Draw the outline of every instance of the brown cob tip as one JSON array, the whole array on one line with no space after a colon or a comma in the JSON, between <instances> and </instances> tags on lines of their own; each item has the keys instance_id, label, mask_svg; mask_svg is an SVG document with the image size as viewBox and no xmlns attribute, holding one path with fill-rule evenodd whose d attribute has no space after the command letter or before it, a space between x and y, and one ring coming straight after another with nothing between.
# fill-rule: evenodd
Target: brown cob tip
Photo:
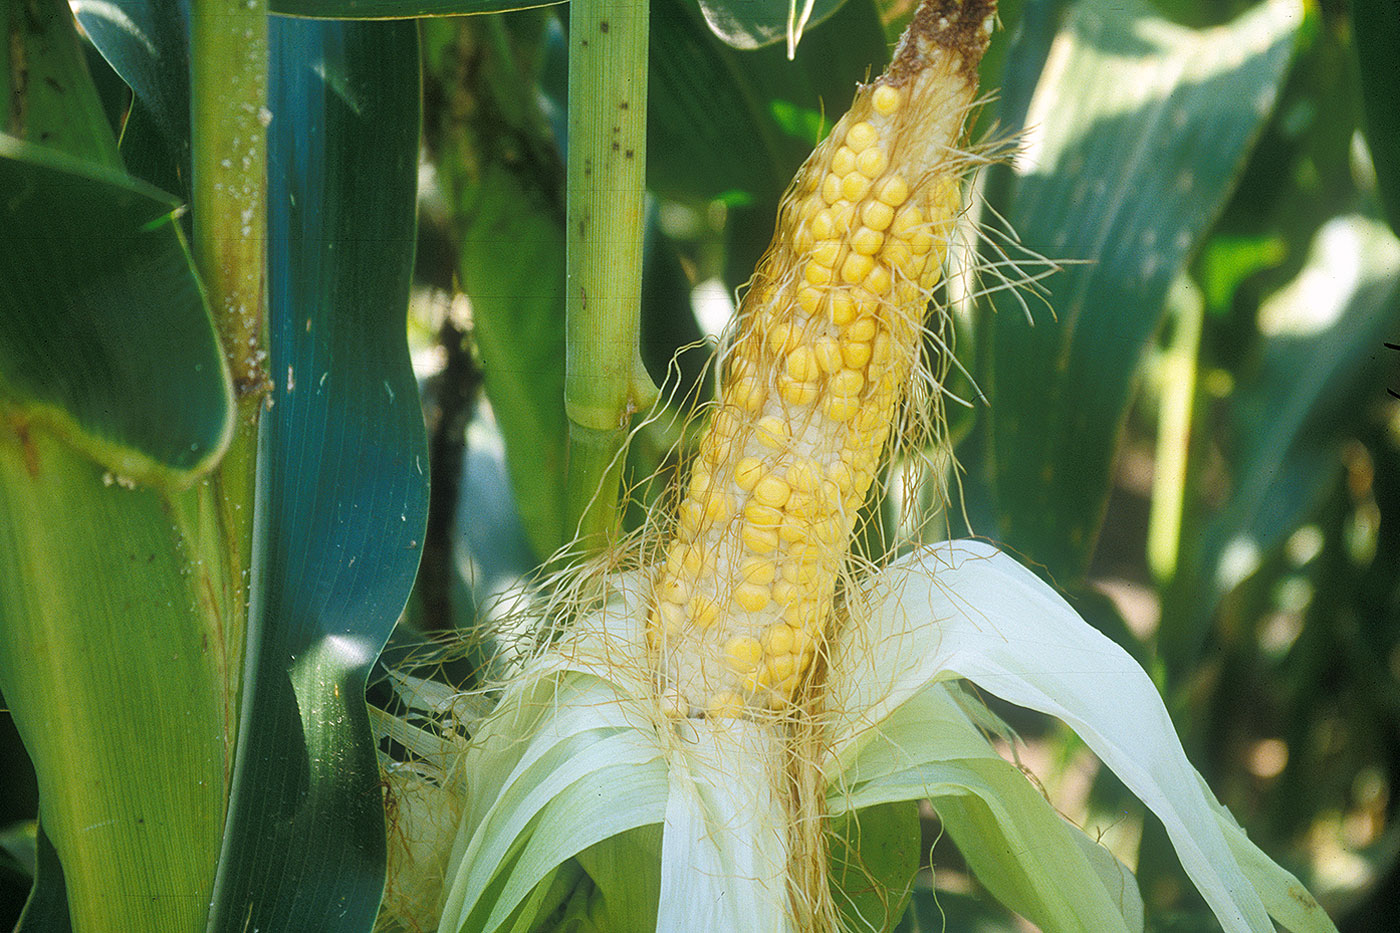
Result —
<instances>
[{"instance_id":1,"label":"brown cob tip","mask_svg":"<svg viewBox=\"0 0 1400 933\"><path fill-rule=\"evenodd\" d=\"M939 50L952 51L958 55L964 69L970 72L976 69L988 45L997 11L997 0L923 0L896 48L893 59L881 82L896 86L904 84L927 66Z\"/></svg>"}]
</instances>

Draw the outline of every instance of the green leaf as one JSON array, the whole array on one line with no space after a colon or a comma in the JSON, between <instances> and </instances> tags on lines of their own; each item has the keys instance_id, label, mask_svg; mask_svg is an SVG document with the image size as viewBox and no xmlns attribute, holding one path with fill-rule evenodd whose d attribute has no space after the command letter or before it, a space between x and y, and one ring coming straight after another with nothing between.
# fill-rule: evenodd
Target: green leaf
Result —
<instances>
[{"instance_id":1,"label":"green leaf","mask_svg":"<svg viewBox=\"0 0 1400 933\"><path fill-rule=\"evenodd\" d=\"M272 21L269 150L269 243L270 371L278 383L260 423L248 666L234 783L210 929L367 930L378 909L384 879L385 827L376 757L363 699L365 678L407 598L419 558L427 501L424 427L406 345L404 319L413 260L419 104L417 29L409 23L340 23L276 18Z\"/></svg>"},{"instance_id":2,"label":"green leaf","mask_svg":"<svg viewBox=\"0 0 1400 933\"><path fill-rule=\"evenodd\" d=\"M7 113L0 132L106 167L119 166L114 136L92 78L66 3L61 0L32 0L26 3L6 3L0 10L0 27L6 36L5 47L0 53L0 102Z\"/></svg>"},{"instance_id":3,"label":"green leaf","mask_svg":"<svg viewBox=\"0 0 1400 933\"><path fill-rule=\"evenodd\" d=\"M0 442L0 685L35 767L40 793L40 818L60 860L75 930L183 931L202 927L219 849L232 748L238 675L234 597L221 563L206 482L184 491L113 483L110 472L41 426L10 417ZM32 901L53 906L61 896L41 871ZM180 370L189 359L176 348L162 362ZM146 313L157 314L158 298L147 296ZM192 407L204 401L188 390L183 396Z\"/></svg>"},{"instance_id":4,"label":"green leaf","mask_svg":"<svg viewBox=\"0 0 1400 933\"><path fill-rule=\"evenodd\" d=\"M118 476L139 481L187 483L214 464L230 441L233 415L232 392L208 308L168 197L123 175L6 137L0 137L0 189L9 193L0 206L0 395L14 414L46 425Z\"/></svg>"},{"instance_id":5,"label":"green leaf","mask_svg":"<svg viewBox=\"0 0 1400 933\"><path fill-rule=\"evenodd\" d=\"M1316 510L1329 490L1340 464L1337 451L1349 431L1355 430L1374 404L1384 400L1395 353L1384 344L1395 339L1396 310L1400 303L1400 241L1376 220L1348 214L1331 220L1319 231L1300 274L1263 303L1258 316L1263 335L1259 356L1242 374L1233 399L1231 436L1237 438L1236 468L1225 507L1206 524L1193 555L1196 596L1185 624L1163 628L1161 650L1179 670L1190 664L1204 641L1220 599L1248 575Z\"/></svg>"},{"instance_id":6,"label":"green leaf","mask_svg":"<svg viewBox=\"0 0 1400 933\"><path fill-rule=\"evenodd\" d=\"M1217 215L1229 194L1285 76L1301 14L1295 0L1268 0L1227 26L1197 32L1173 26L1137 3L1085 0L1074 7L1053 45L1027 116L1028 132L1001 210L1026 244L1057 259L1076 262L1044 281L1052 313L1029 327L1021 310L1008 302L987 324L979 382L988 396L989 470L1002 539L1048 565L1055 576L1071 581L1087 567L1105 510L1118 437L1133 393L1139 363L1162 321L1167 289Z\"/></svg>"},{"instance_id":7,"label":"green leaf","mask_svg":"<svg viewBox=\"0 0 1400 933\"><path fill-rule=\"evenodd\" d=\"M889 57L877 15L868 2L851 2L823 26L810 32L796 61L788 61L778 48L741 53L719 42L707 32L692 3L682 0L656 0L650 53L651 69L648 184L670 198L704 200L722 197L774 205L807 155L852 100L857 82L877 70ZM760 245L766 247L773 223L771 213Z\"/></svg>"},{"instance_id":8,"label":"green leaf","mask_svg":"<svg viewBox=\"0 0 1400 933\"><path fill-rule=\"evenodd\" d=\"M1140 901L1115 873L1111 888L1080 840L1088 841L1079 830L1066 823L1021 772L999 758L946 684L935 684L891 705L881 701L881 677L862 684L876 687L878 692L843 694L840 708L851 718L836 730L835 762L829 770L841 774L830 804L833 812L894 801L930 799L978 877L1001 902L1048 929L1140 930ZM862 714L879 728L853 729ZM868 663L878 666L884 659L872 658Z\"/></svg>"},{"instance_id":9,"label":"green leaf","mask_svg":"<svg viewBox=\"0 0 1400 933\"><path fill-rule=\"evenodd\" d=\"M289 16L332 19L389 19L446 16L500 12L527 9L564 3L568 0L270 0L271 12Z\"/></svg>"},{"instance_id":10,"label":"green leaf","mask_svg":"<svg viewBox=\"0 0 1400 933\"><path fill-rule=\"evenodd\" d=\"M35 844L35 875L31 896L26 903L14 933L69 933L71 925L61 864L51 842L42 829L37 829Z\"/></svg>"},{"instance_id":11,"label":"green leaf","mask_svg":"<svg viewBox=\"0 0 1400 933\"><path fill-rule=\"evenodd\" d=\"M1392 230L1400 235L1400 69L1395 65L1400 59L1400 8L1388 0L1351 0L1352 35L1360 73L1366 137L1376 172L1381 201Z\"/></svg>"},{"instance_id":12,"label":"green leaf","mask_svg":"<svg viewBox=\"0 0 1400 933\"><path fill-rule=\"evenodd\" d=\"M847 813L833 820L831 832L831 882L837 905L849 930L880 932L893 929L907 905L921 861L921 833L918 804L912 801L897 801Z\"/></svg>"},{"instance_id":13,"label":"green leaf","mask_svg":"<svg viewBox=\"0 0 1400 933\"><path fill-rule=\"evenodd\" d=\"M92 43L133 92L134 97L121 134L121 154L130 173L187 200L190 182L189 1L157 2L150 0L73 0L72 9Z\"/></svg>"},{"instance_id":14,"label":"green leaf","mask_svg":"<svg viewBox=\"0 0 1400 933\"><path fill-rule=\"evenodd\" d=\"M429 146L438 152L437 164L458 249L456 269L473 308L474 336L481 355L486 392L505 442L507 464L522 523L538 556L548 556L569 539L564 520L566 420L564 406L564 241L563 162L536 103L534 76L522 66L542 38L544 19L537 16L510 19L509 23L481 20L429 23L425 28L428 68L433 88L446 100L438 126L428 126Z\"/></svg>"},{"instance_id":15,"label":"green leaf","mask_svg":"<svg viewBox=\"0 0 1400 933\"><path fill-rule=\"evenodd\" d=\"M785 40L787 55L791 58L805 29L823 22L843 6L847 0L697 0L706 22L713 33L728 44L739 49L755 49Z\"/></svg>"}]
</instances>

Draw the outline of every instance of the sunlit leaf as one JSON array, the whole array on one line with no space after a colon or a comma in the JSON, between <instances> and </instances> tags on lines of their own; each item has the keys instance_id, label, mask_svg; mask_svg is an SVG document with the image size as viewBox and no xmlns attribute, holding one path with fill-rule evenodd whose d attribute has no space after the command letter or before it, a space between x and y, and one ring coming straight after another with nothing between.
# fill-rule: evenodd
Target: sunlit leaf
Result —
<instances>
[{"instance_id":1,"label":"sunlit leaf","mask_svg":"<svg viewBox=\"0 0 1400 933\"><path fill-rule=\"evenodd\" d=\"M1086 0L1073 7L1049 54L1026 118L1027 134L999 209L1028 245L1054 258L1077 261L1045 281L1051 314L1034 304L1035 326L1008 300L985 326L989 346L977 378L988 396L989 468L1001 539L1044 562L1056 576L1072 581L1086 568L1104 513L1119 434L1134 388L1139 363L1163 319L1166 291L1225 202L1285 77L1301 12L1294 0L1268 0L1227 26L1198 32L1175 27L1138 3Z\"/></svg>"}]
</instances>

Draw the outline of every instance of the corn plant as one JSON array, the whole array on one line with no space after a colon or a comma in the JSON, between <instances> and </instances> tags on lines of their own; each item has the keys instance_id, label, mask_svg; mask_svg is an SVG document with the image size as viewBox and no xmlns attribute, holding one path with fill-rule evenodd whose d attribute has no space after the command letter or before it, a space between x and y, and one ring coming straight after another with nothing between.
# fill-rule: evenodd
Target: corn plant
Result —
<instances>
[{"instance_id":1,"label":"corn plant","mask_svg":"<svg viewBox=\"0 0 1400 933\"><path fill-rule=\"evenodd\" d=\"M1400 249L1380 219L1396 176L1380 28L1358 40L1377 200L1300 224L1299 278L1264 301L1260 333L1298 316L1308 278L1362 259L1330 303L1351 337L1262 347L1259 386L1288 386L1278 418L1241 404L1241 437L1258 439L1215 515L1203 470L1210 314L1276 253L1232 233L1260 151L1272 152L1329 19L1290 0L1239 3L1234 19L1186 28L1134 4L961 1L759 3L591 0L510 13L500 0L77 2L10 0L0 155L0 400L6 412L0 458L0 685L38 779L38 821L0 838L28 895L20 930L908 930L988 924L939 880L950 846L920 841L935 819L983 895L1045 930L1142 930L1192 917L1227 930L1336 930L1309 888L1339 888L1265 819L1262 840L1216 800L1240 802L1197 724L1210 645L1229 639L1274 554L1309 527L1356 413L1320 420L1326 393L1358 393L1358 348L1384 339ZM1144 641L1086 587L1119 453L1148 412L1131 409L1143 376L1160 419L1147 559L1161 602L1160 636ZM452 515L475 501L460 460L494 432L505 451L498 485L463 527L491 540L472 560L498 558L513 538L523 582L499 608L466 595ZM1093 805L1138 825L1136 849L1066 816L1020 756L1047 747L1102 762ZM403 332L418 238L418 277L465 293L471 312L442 323L444 369L420 406ZM738 287L732 324L702 345L676 249L692 273ZM686 245L675 217L727 219ZM494 415L461 434L478 381ZM1381 23L1389 13L1357 4L1356 23ZM1384 865L1384 784L1374 853Z\"/></svg>"}]
</instances>

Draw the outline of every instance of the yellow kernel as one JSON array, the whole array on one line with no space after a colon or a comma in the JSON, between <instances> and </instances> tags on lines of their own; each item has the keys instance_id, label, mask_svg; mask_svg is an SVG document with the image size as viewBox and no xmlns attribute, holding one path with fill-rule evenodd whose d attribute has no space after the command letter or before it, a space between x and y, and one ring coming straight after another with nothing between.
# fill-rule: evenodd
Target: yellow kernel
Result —
<instances>
[{"instance_id":1,"label":"yellow kernel","mask_svg":"<svg viewBox=\"0 0 1400 933\"><path fill-rule=\"evenodd\" d=\"M756 557L745 558L741 570L741 574L746 582L764 586L771 584L776 579L777 571L776 565L772 560Z\"/></svg>"},{"instance_id":2,"label":"yellow kernel","mask_svg":"<svg viewBox=\"0 0 1400 933\"><path fill-rule=\"evenodd\" d=\"M789 518L778 530L780 539L786 544L791 545L806 540L808 533L808 525L802 521Z\"/></svg>"},{"instance_id":3,"label":"yellow kernel","mask_svg":"<svg viewBox=\"0 0 1400 933\"><path fill-rule=\"evenodd\" d=\"M895 215L892 207L878 200L867 203L862 209L861 216L865 225L875 231L884 231L890 226Z\"/></svg>"},{"instance_id":4,"label":"yellow kernel","mask_svg":"<svg viewBox=\"0 0 1400 933\"><path fill-rule=\"evenodd\" d=\"M809 315L815 313L820 305L822 296L821 290L810 285L803 284L797 291L797 301L800 308Z\"/></svg>"},{"instance_id":5,"label":"yellow kernel","mask_svg":"<svg viewBox=\"0 0 1400 933\"><path fill-rule=\"evenodd\" d=\"M872 360L875 365L882 366L889 362L892 352L892 343L887 333L880 333L874 336L872 354Z\"/></svg>"},{"instance_id":6,"label":"yellow kernel","mask_svg":"<svg viewBox=\"0 0 1400 933\"><path fill-rule=\"evenodd\" d=\"M824 208L813 217L809 226L814 236L818 240L830 239L836 236L837 228L831 210Z\"/></svg>"},{"instance_id":7,"label":"yellow kernel","mask_svg":"<svg viewBox=\"0 0 1400 933\"><path fill-rule=\"evenodd\" d=\"M661 602L682 605L686 602L689 594L679 581L668 578L662 580L657 584L655 592L656 598Z\"/></svg>"},{"instance_id":8,"label":"yellow kernel","mask_svg":"<svg viewBox=\"0 0 1400 933\"><path fill-rule=\"evenodd\" d=\"M739 427L739 419L737 413L728 406L722 406L713 416L711 426L711 436L717 445L733 438Z\"/></svg>"},{"instance_id":9,"label":"yellow kernel","mask_svg":"<svg viewBox=\"0 0 1400 933\"><path fill-rule=\"evenodd\" d=\"M870 190L871 180L868 176L858 171L852 171L844 176L842 180L840 190L843 197L851 201L859 201Z\"/></svg>"},{"instance_id":10,"label":"yellow kernel","mask_svg":"<svg viewBox=\"0 0 1400 933\"><path fill-rule=\"evenodd\" d=\"M698 466L693 469L688 486L688 496L696 498L702 497L709 490L713 480L712 474L705 468Z\"/></svg>"},{"instance_id":11,"label":"yellow kernel","mask_svg":"<svg viewBox=\"0 0 1400 933\"><path fill-rule=\"evenodd\" d=\"M762 446L772 449L780 449L786 442L790 435L786 421L775 416L766 416L759 420L755 429L757 439Z\"/></svg>"},{"instance_id":12,"label":"yellow kernel","mask_svg":"<svg viewBox=\"0 0 1400 933\"><path fill-rule=\"evenodd\" d=\"M871 404L863 408L855 420L854 425L857 430L864 432L872 432L887 422L882 406Z\"/></svg>"},{"instance_id":13,"label":"yellow kernel","mask_svg":"<svg viewBox=\"0 0 1400 933\"><path fill-rule=\"evenodd\" d=\"M759 481L753 489L753 497L760 504L777 509L781 509L791 496L791 487L781 479L774 475L770 474Z\"/></svg>"},{"instance_id":14,"label":"yellow kernel","mask_svg":"<svg viewBox=\"0 0 1400 933\"><path fill-rule=\"evenodd\" d=\"M809 630L807 625L794 625L792 652L800 656L806 656L814 652L816 643L813 632ZM816 622L814 607L809 605L806 611L810 614L806 617Z\"/></svg>"},{"instance_id":15,"label":"yellow kernel","mask_svg":"<svg viewBox=\"0 0 1400 933\"><path fill-rule=\"evenodd\" d=\"M796 672L797 660L788 652L771 659L768 664L768 672L773 681L782 681Z\"/></svg>"},{"instance_id":16,"label":"yellow kernel","mask_svg":"<svg viewBox=\"0 0 1400 933\"><path fill-rule=\"evenodd\" d=\"M876 143L879 135L870 123L862 121L856 123L848 130L845 141L847 146L858 154Z\"/></svg>"},{"instance_id":17,"label":"yellow kernel","mask_svg":"<svg viewBox=\"0 0 1400 933\"><path fill-rule=\"evenodd\" d=\"M833 324L841 326L849 322L855 314L855 303L847 293L838 291L831 294L829 305L830 318Z\"/></svg>"},{"instance_id":18,"label":"yellow kernel","mask_svg":"<svg viewBox=\"0 0 1400 933\"><path fill-rule=\"evenodd\" d=\"M909 189L907 184L897 173L884 180L876 194L878 200L893 207L897 207L905 202L909 196Z\"/></svg>"},{"instance_id":19,"label":"yellow kernel","mask_svg":"<svg viewBox=\"0 0 1400 933\"><path fill-rule=\"evenodd\" d=\"M741 672L751 670L762 659L763 653L759 640L750 636L740 636L731 639L725 644L724 651L731 665Z\"/></svg>"},{"instance_id":20,"label":"yellow kernel","mask_svg":"<svg viewBox=\"0 0 1400 933\"><path fill-rule=\"evenodd\" d=\"M883 296L889 292L892 282L889 270L882 265L875 265L872 261L872 266L862 283L865 288L875 294Z\"/></svg>"},{"instance_id":21,"label":"yellow kernel","mask_svg":"<svg viewBox=\"0 0 1400 933\"><path fill-rule=\"evenodd\" d=\"M818 197L804 197L801 202L800 211L798 212L799 220L803 222L808 222L825 206ZM810 192L810 187L806 190Z\"/></svg>"},{"instance_id":22,"label":"yellow kernel","mask_svg":"<svg viewBox=\"0 0 1400 933\"><path fill-rule=\"evenodd\" d=\"M832 281L834 274L831 267L815 262L809 262L806 266L804 274L805 280L812 285L817 286L827 285Z\"/></svg>"},{"instance_id":23,"label":"yellow kernel","mask_svg":"<svg viewBox=\"0 0 1400 933\"><path fill-rule=\"evenodd\" d=\"M653 625L659 625L664 635L673 638L678 637L684 630L684 613L680 606L667 602L661 602L656 605L656 610L653 620Z\"/></svg>"},{"instance_id":24,"label":"yellow kernel","mask_svg":"<svg viewBox=\"0 0 1400 933\"><path fill-rule=\"evenodd\" d=\"M832 172L844 176L855 168L856 162L856 153L846 146L841 146L833 157L831 165Z\"/></svg>"},{"instance_id":25,"label":"yellow kernel","mask_svg":"<svg viewBox=\"0 0 1400 933\"><path fill-rule=\"evenodd\" d=\"M682 569L693 578L699 578L702 574L705 562L701 551L695 547L687 547L683 553L682 560Z\"/></svg>"},{"instance_id":26,"label":"yellow kernel","mask_svg":"<svg viewBox=\"0 0 1400 933\"><path fill-rule=\"evenodd\" d=\"M818 376L820 371L814 352L809 346L798 346L789 353L786 358L786 372L792 378L800 382L810 382Z\"/></svg>"},{"instance_id":27,"label":"yellow kernel","mask_svg":"<svg viewBox=\"0 0 1400 933\"><path fill-rule=\"evenodd\" d=\"M704 501L703 507L704 511L704 517L713 523L726 519L732 511L731 497L726 493L712 493Z\"/></svg>"},{"instance_id":28,"label":"yellow kernel","mask_svg":"<svg viewBox=\"0 0 1400 933\"><path fill-rule=\"evenodd\" d=\"M841 184L842 176L835 173L828 173L823 180L821 190L823 200L828 204L833 204L841 198Z\"/></svg>"},{"instance_id":29,"label":"yellow kernel","mask_svg":"<svg viewBox=\"0 0 1400 933\"><path fill-rule=\"evenodd\" d=\"M811 641L806 635L807 627L815 625L817 621L814 617L814 604L808 599L786 605L783 612L784 621L793 629L794 637L794 650L798 652L800 646L804 646Z\"/></svg>"},{"instance_id":30,"label":"yellow kernel","mask_svg":"<svg viewBox=\"0 0 1400 933\"><path fill-rule=\"evenodd\" d=\"M783 655L791 652L794 640L794 633L792 628L785 624L779 623L769 627L761 637L761 645L765 653L769 655Z\"/></svg>"},{"instance_id":31,"label":"yellow kernel","mask_svg":"<svg viewBox=\"0 0 1400 933\"><path fill-rule=\"evenodd\" d=\"M891 237L880 258L890 267L904 269L912 272L914 253L907 241Z\"/></svg>"},{"instance_id":32,"label":"yellow kernel","mask_svg":"<svg viewBox=\"0 0 1400 933\"><path fill-rule=\"evenodd\" d=\"M736 718L740 716L744 708L744 701L738 694L731 691L719 691L707 699L705 710L707 716L713 718Z\"/></svg>"},{"instance_id":33,"label":"yellow kernel","mask_svg":"<svg viewBox=\"0 0 1400 933\"><path fill-rule=\"evenodd\" d=\"M872 272L875 268L875 260L870 256L857 253L850 253L846 258L841 269L842 280L848 284L855 284L863 282Z\"/></svg>"},{"instance_id":34,"label":"yellow kernel","mask_svg":"<svg viewBox=\"0 0 1400 933\"><path fill-rule=\"evenodd\" d=\"M738 407L750 412L757 412L762 406L764 399L763 389L758 380L751 377L745 377L732 384L727 394Z\"/></svg>"},{"instance_id":35,"label":"yellow kernel","mask_svg":"<svg viewBox=\"0 0 1400 933\"><path fill-rule=\"evenodd\" d=\"M841 495L847 494L852 487L853 474L850 467L843 462L838 461L830 464L827 469L827 476L837 487Z\"/></svg>"},{"instance_id":36,"label":"yellow kernel","mask_svg":"<svg viewBox=\"0 0 1400 933\"><path fill-rule=\"evenodd\" d=\"M751 524L745 524L741 530L741 538L744 544L753 552L757 554L765 554L774 551L778 546L779 538L777 529L769 527L761 527Z\"/></svg>"},{"instance_id":37,"label":"yellow kernel","mask_svg":"<svg viewBox=\"0 0 1400 933\"><path fill-rule=\"evenodd\" d=\"M819 393L819 389L815 382L799 381L794 379L782 373L777 379L778 394L788 405L808 405L815 401Z\"/></svg>"},{"instance_id":38,"label":"yellow kernel","mask_svg":"<svg viewBox=\"0 0 1400 933\"><path fill-rule=\"evenodd\" d=\"M794 674L772 688L774 692L770 699L770 708L779 709L791 702L791 698L798 685L798 675Z\"/></svg>"},{"instance_id":39,"label":"yellow kernel","mask_svg":"<svg viewBox=\"0 0 1400 933\"><path fill-rule=\"evenodd\" d=\"M839 341L833 337L825 335L816 340L813 345L813 351L820 368L829 374L841 368L842 361Z\"/></svg>"},{"instance_id":40,"label":"yellow kernel","mask_svg":"<svg viewBox=\"0 0 1400 933\"><path fill-rule=\"evenodd\" d=\"M745 582L736 587L733 592L733 599L743 609L750 612L757 612L765 608L770 601L771 592L768 586Z\"/></svg>"},{"instance_id":41,"label":"yellow kernel","mask_svg":"<svg viewBox=\"0 0 1400 933\"><path fill-rule=\"evenodd\" d=\"M842 360L846 367L859 370L865 367L871 359L872 349L870 343L846 340L842 342L841 350Z\"/></svg>"},{"instance_id":42,"label":"yellow kernel","mask_svg":"<svg viewBox=\"0 0 1400 933\"><path fill-rule=\"evenodd\" d=\"M751 490L765 472L762 464L756 457L745 457L739 461L735 468L734 474L735 484L745 491Z\"/></svg>"},{"instance_id":43,"label":"yellow kernel","mask_svg":"<svg viewBox=\"0 0 1400 933\"><path fill-rule=\"evenodd\" d=\"M777 356L785 353L797 344L798 340L794 333L794 329L792 325L786 322L780 322L771 326L767 332L767 340L770 350Z\"/></svg>"},{"instance_id":44,"label":"yellow kernel","mask_svg":"<svg viewBox=\"0 0 1400 933\"><path fill-rule=\"evenodd\" d=\"M891 225L890 232L892 236L907 238L913 232L924 226L924 218L922 213L916 205L911 204L898 211Z\"/></svg>"},{"instance_id":45,"label":"yellow kernel","mask_svg":"<svg viewBox=\"0 0 1400 933\"><path fill-rule=\"evenodd\" d=\"M840 244L833 240L824 240L812 249L809 255L810 260L826 266L834 266L840 253Z\"/></svg>"},{"instance_id":46,"label":"yellow kernel","mask_svg":"<svg viewBox=\"0 0 1400 933\"><path fill-rule=\"evenodd\" d=\"M718 617L718 606L709 598L696 596L688 602L686 609L692 625L697 628L704 629L712 626Z\"/></svg>"},{"instance_id":47,"label":"yellow kernel","mask_svg":"<svg viewBox=\"0 0 1400 933\"><path fill-rule=\"evenodd\" d=\"M776 528L783 522L783 512L778 508L755 501L751 501L744 508L744 518L754 526L766 528Z\"/></svg>"},{"instance_id":48,"label":"yellow kernel","mask_svg":"<svg viewBox=\"0 0 1400 933\"><path fill-rule=\"evenodd\" d=\"M856 160L856 167L863 175L873 178L879 176L888 166L889 161L884 149L877 147L873 147L860 153Z\"/></svg>"},{"instance_id":49,"label":"yellow kernel","mask_svg":"<svg viewBox=\"0 0 1400 933\"><path fill-rule=\"evenodd\" d=\"M771 594L772 600L782 606L786 606L801 600L805 594L804 590L785 580L779 579L771 586Z\"/></svg>"},{"instance_id":50,"label":"yellow kernel","mask_svg":"<svg viewBox=\"0 0 1400 933\"><path fill-rule=\"evenodd\" d=\"M790 485L799 492L810 493L818 488L819 478L811 462L803 460L793 464L787 471L787 478Z\"/></svg>"},{"instance_id":51,"label":"yellow kernel","mask_svg":"<svg viewBox=\"0 0 1400 933\"><path fill-rule=\"evenodd\" d=\"M833 395L850 398L858 395L864 386L865 381L863 376L860 372L849 369L842 369L831 377L829 381L829 389Z\"/></svg>"},{"instance_id":52,"label":"yellow kernel","mask_svg":"<svg viewBox=\"0 0 1400 933\"><path fill-rule=\"evenodd\" d=\"M783 579L797 586L801 587L810 585L816 575L815 563L807 561L798 560L785 563L783 570Z\"/></svg>"},{"instance_id":53,"label":"yellow kernel","mask_svg":"<svg viewBox=\"0 0 1400 933\"><path fill-rule=\"evenodd\" d=\"M872 98L872 104L875 110L882 115L888 116L896 111L901 103L901 95L897 89L888 85L880 85L874 92Z\"/></svg>"},{"instance_id":54,"label":"yellow kernel","mask_svg":"<svg viewBox=\"0 0 1400 933\"><path fill-rule=\"evenodd\" d=\"M868 315L864 315L852 322L842 335L845 340L853 342L863 342L871 340L876 334L877 328L875 319Z\"/></svg>"},{"instance_id":55,"label":"yellow kernel","mask_svg":"<svg viewBox=\"0 0 1400 933\"><path fill-rule=\"evenodd\" d=\"M675 688L666 688L661 694L663 710L667 716L679 719L689 717L690 707L688 701Z\"/></svg>"},{"instance_id":56,"label":"yellow kernel","mask_svg":"<svg viewBox=\"0 0 1400 933\"><path fill-rule=\"evenodd\" d=\"M831 420L839 423L850 420L859 411L859 403L856 399L842 396L831 396L823 403L823 411Z\"/></svg>"},{"instance_id":57,"label":"yellow kernel","mask_svg":"<svg viewBox=\"0 0 1400 933\"><path fill-rule=\"evenodd\" d=\"M853 252L871 257L879 251L884 241L884 235L866 226L862 226L850 237L850 245Z\"/></svg>"},{"instance_id":58,"label":"yellow kernel","mask_svg":"<svg viewBox=\"0 0 1400 933\"><path fill-rule=\"evenodd\" d=\"M927 228L921 228L913 231L909 234L908 243L913 252L917 254L923 254L928 252L932 247L934 243L934 236Z\"/></svg>"},{"instance_id":59,"label":"yellow kernel","mask_svg":"<svg viewBox=\"0 0 1400 933\"><path fill-rule=\"evenodd\" d=\"M798 227L793 239L793 246L797 252L802 253L810 250L817 240L808 226L804 224ZM762 298L760 300L770 300Z\"/></svg>"},{"instance_id":60,"label":"yellow kernel","mask_svg":"<svg viewBox=\"0 0 1400 933\"><path fill-rule=\"evenodd\" d=\"M842 238L849 229L855 213L855 205L848 201L842 200L832 205L831 209L837 238Z\"/></svg>"}]
</instances>

